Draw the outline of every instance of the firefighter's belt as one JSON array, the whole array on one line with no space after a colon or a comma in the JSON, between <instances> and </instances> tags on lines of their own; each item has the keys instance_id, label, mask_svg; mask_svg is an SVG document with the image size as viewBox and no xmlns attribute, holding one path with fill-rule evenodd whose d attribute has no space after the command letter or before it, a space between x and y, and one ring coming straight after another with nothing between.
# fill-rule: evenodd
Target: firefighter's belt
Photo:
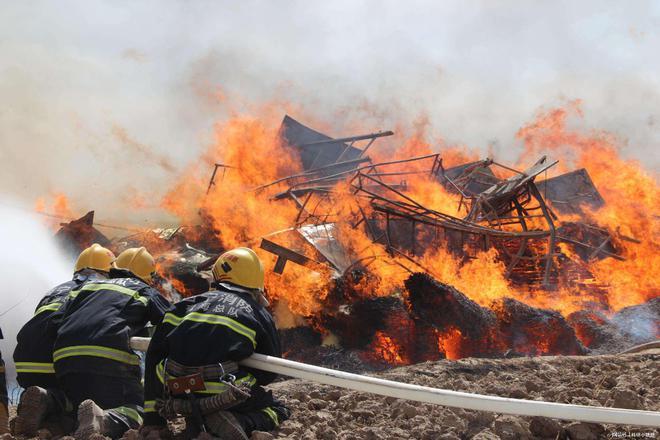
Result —
<instances>
[{"instance_id":1,"label":"firefighter's belt","mask_svg":"<svg viewBox=\"0 0 660 440\"><path fill-rule=\"evenodd\" d=\"M223 381L224 378L238 371L238 364L232 361L228 361L215 364L200 366L186 366L170 359L167 359L165 363L165 368L166 376L177 378L179 377L199 375L204 381Z\"/></svg>"}]
</instances>

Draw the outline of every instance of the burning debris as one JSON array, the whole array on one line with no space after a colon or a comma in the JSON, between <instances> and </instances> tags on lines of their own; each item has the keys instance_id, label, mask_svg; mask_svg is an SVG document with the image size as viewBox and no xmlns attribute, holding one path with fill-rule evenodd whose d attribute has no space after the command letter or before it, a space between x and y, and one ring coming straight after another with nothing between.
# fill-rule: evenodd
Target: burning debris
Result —
<instances>
[{"instance_id":1,"label":"burning debris","mask_svg":"<svg viewBox=\"0 0 660 440\"><path fill-rule=\"evenodd\" d=\"M162 286L175 298L205 291L209 266L223 249L246 244L260 248L271 267L266 280L267 292L281 325L286 357L354 370L376 368L448 358L562 354L585 354L591 350L608 351L659 337L657 288L623 304L620 295L613 299L609 282L600 279L606 266L625 262L640 242L630 230L602 226L596 213L608 207L585 167L537 182L559 162L543 156L523 172L490 159L476 161L437 154L385 155L374 148L378 141L395 135L389 130L332 139L286 115L278 132L272 134L253 120L229 127L219 135L223 164L214 163L210 180L190 179L176 187L166 198L163 205L196 226L143 232L114 240L108 245L116 251L142 244L158 255ZM92 230L93 214L82 223ZM71 231L82 219L62 227ZM88 239L74 234L69 240Z\"/></svg>"},{"instance_id":2,"label":"burning debris","mask_svg":"<svg viewBox=\"0 0 660 440\"><path fill-rule=\"evenodd\" d=\"M55 235L56 241L66 254L75 258L79 255L81 251L94 243L98 243L102 246L108 246L111 242L106 236L94 227L94 211L91 211L80 218L67 223L61 223L60 228Z\"/></svg>"}]
</instances>

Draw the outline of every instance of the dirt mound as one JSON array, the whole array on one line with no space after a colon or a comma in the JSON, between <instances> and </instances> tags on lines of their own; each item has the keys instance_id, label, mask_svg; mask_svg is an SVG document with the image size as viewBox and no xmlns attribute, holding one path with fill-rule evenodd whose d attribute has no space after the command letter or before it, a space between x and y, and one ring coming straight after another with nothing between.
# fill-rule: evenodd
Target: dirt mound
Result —
<instances>
[{"instance_id":1,"label":"dirt mound","mask_svg":"<svg viewBox=\"0 0 660 440\"><path fill-rule=\"evenodd\" d=\"M643 438L657 438L660 432L652 429L562 421L538 417L520 417L450 408L358 392L292 379L274 383L269 388L293 410L292 417L272 433L255 433L252 438L256 440L283 439L353 439L357 440L400 439L529 439L533 438L564 439L595 439L625 433L630 438L632 432ZM578 356L531 357L508 359L484 359L468 358L457 361L428 362L379 373L374 376L396 381L459 391L533 400L660 411L660 353L652 353L616 356L612 355L586 357ZM177 438L181 438L182 423L173 426ZM125 437L134 440L140 437L134 432Z\"/></svg>"},{"instance_id":2,"label":"dirt mound","mask_svg":"<svg viewBox=\"0 0 660 440\"><path fill-rule=\"evenodd\" d=\"M362 393L298 380L291 380L272 384L271 389L293 409L293 417L272 434L274 438L303 439L455 439L476 438L481 439L562 438L600 438L610 432L638 432L659 434L651 429L569 422L535 417L519 417L449 408ZM660 368L660 354L641 354L640 355L577 357L545 357L502 359L479 359L471 358L454 361L429 362L395 369L375 375L386 379L453 390L515 398L587 405L653 410L660 411L660 379L656 376Z\"/></svg>"}]
</instances>

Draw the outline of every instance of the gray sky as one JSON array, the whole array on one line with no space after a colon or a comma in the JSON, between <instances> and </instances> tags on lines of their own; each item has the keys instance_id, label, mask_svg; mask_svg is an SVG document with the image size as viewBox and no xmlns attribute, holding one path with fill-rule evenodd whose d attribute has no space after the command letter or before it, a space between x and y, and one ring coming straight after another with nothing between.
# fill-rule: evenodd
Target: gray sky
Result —
<instances>
[{"instance_id":1,"label":"gray sky","mask_svg":"<svg viewBox=\"0 0 660 440\"><path fill-rule=\"evenodd\" d=\"M428 117L430 132L451 142L465 144L485 152L490 143L496 142L495 155L504 160L513 160L520 146L514 139L516 131L539 111L573 99L582 99L585 118L575 124L612 131L626 143L625 156L640 159L655 172L660 164L660 3L651 1L363 1L157 1L1 2L0 7L0 177L1 191L29 202L53 189L73 195L80 211L97 208L99 219L117 218L119 214L102 210L99 200L117 201L136 188L159 192L175 174L170 167L148 166L154 158L180 168L197 157L212 141L212 125L242 102L287 101L331 128L331 136L356 134L346 131L359 120L375 130L411 125L422 116ZM220 87L230 100L219 104L211 95Z\"/></svg>"}]
</instances>

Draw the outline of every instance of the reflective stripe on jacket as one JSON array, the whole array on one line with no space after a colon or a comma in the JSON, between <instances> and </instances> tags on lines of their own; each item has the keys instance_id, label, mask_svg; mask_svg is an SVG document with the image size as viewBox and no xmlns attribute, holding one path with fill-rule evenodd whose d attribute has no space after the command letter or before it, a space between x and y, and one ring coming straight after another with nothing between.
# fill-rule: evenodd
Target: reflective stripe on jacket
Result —
<instances>
[{"instance_id":1,"label":"reflective stripe on jacket","mask_svg":"<svg viewBox=\"0 0 660 440\"><path fill-rule=\"evenodd\" d=\"M50 290L40 301L36 307L34 316L22 327L17 336L17 343L13 356L20 382L21 374L54 374L53 359L52 355L56 334L56 329L52 323L52 315L59 310L66 301L71 291L79 288L87 282L102 280L104 276L92 270L85 269L76 273L72 280L61 284Z\"/></svg>"},{"instance_id":2,"label":"reflective stripe on jacket","mask_svg":"<svg viewBox=\"0 0 660 440\"><path fill-rule=\"evenodd\" d=\"M157 399L163 397L164 367L164 359L170 359L185 366L192 367L210 365L228 361L240 361L255 352L281 357L281 349L279 336L272 317L268 310L254 300L248 290L226 283L214 283L214 290L185 299L175 305L173 310L168 312L154 334L147 353L145 376L145 424L161 424L165 421L154 411L153 402ZM272 373L241 367L235 374L237 383L245 383L251 386L265 385L273 381L277 375ZM220 381L205 381L206 389L200 394L210 394L222 392L226 385Z\"/></svg>"},{"instance_id":3,"label":"reflective stripe on jacket","mask_svg":"<svg viewBox=\"0 0 660 440\"><path fill-rule=\"evenodd\" d=\"M119 376L124 374L126 370L134 370L139 368L139 358L130 348L130 338L139 334L149 322L155 325L160 323L171 306L157 291L127 271L112 269L110 273L110 279L90 282L71 292L67 303L54 316L58 329L53 352L53 358L57 375L65 374L69 372L83 372L96 371L100 374Z\"/></svg>"}]
</instances>

